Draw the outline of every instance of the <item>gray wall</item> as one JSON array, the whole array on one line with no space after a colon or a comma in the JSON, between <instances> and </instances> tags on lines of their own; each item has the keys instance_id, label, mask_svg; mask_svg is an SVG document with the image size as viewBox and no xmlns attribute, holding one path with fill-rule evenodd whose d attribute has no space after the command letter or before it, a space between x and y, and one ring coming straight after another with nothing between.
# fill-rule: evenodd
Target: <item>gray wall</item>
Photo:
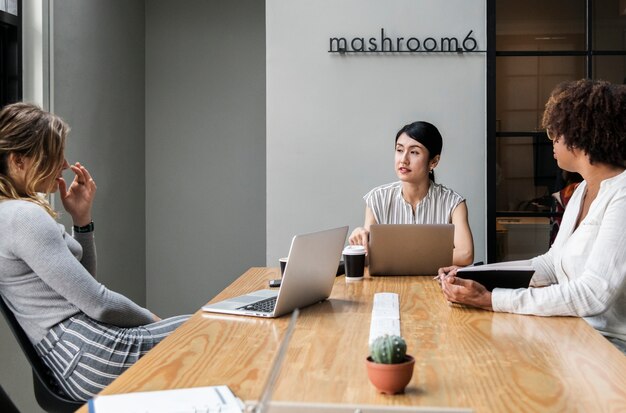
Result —
<instances>
[{"instance_id":1,"label":"gray wall","mask_svg":"<svg viewBox=\"0 0 626 413\"><path fill-rule=\"evenodd\" d=\"M265 44L264 2L256 0L236 1L223 0L209 1L191 0L179 3L162 0L146 1L146 212L147 302L150 309L163 316L195 311L251 266L263 266L265 262Z\"/></svg>"},{"instance_id":2,"label":"gray wall","mask_svg":"<svg viewBox=\"0 0 626 413\"><path fill-rule=\"evenodd\" d=\"M397 54L341 55L328 53L330 36L363 37L379 36L382 27L390 38L415 36L423 40L428 37L457 36L461 42L471 29L481 49L486 49L485 1L440 0L343 0L267 0L267 263L276 267L278 258L287 254L291 237L296 233L349 224L352 228L363 224L365 206L362 196L373 187L396 180L393 163L395 134L402 126L415 120L427 120L437 125L444 138L443 158L436 170L437 181L466 196L475 245L475 260L483 260L485 252L485 220L486 180L485 176L486 132L485 84L486 54L437 54L401 55Z\"/></svg>"},{"instance_id":3,"label":"gray wall","mask_svg":"<svg viewBox=\"0 0 626 413\"><path fill-rule=\"evenodd\" d=\"M63 0L54 2L54 112L64 118L73 127L67 142L66 157L70 163L80 161L90 170L98 187L93 213L97 233L98 261L98 277L108 288L122 293L141 304L145 304L145 178L144 57L145 49L144 0ZM72 224L69 215L62 220L68 226ZM73 178L72 171L64 173L66 180Z\"/></svg>"}]
</instances>

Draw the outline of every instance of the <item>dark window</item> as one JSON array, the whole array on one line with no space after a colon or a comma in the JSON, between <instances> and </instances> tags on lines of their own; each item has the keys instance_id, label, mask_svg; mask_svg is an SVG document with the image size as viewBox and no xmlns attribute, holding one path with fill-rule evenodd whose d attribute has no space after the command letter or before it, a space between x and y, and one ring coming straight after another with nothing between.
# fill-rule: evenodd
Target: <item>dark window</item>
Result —
<instances>
[{"instance_id":1,"label":"dark window","mask_svg":"<svg viewBox=\"0 0 626 413\"><path fill-rule=\"evenodd\" d=\"M554 196L567 182L552 156L552 145L541 126L544 107L552 89L560 82L585 78L601 79L616 83L626 83L626 3L618 0L488 0L487 103L488 118L487 137L487 181L488 185L487 218L488 262L516 259L527 259L547 251L562 212L556 205Z\"/></svg>"},{"instance_id":2,"label":"dark window","mask_svg":"<svg viewBox=\"0 0 626 413\"><path fill-rule=\"evenodd\" d=\"M16 15L0 10L0 107L13 102L22 100L22 42L21 19L21 1L17 1L18 9Z\"/></svg>"}]
</instances>

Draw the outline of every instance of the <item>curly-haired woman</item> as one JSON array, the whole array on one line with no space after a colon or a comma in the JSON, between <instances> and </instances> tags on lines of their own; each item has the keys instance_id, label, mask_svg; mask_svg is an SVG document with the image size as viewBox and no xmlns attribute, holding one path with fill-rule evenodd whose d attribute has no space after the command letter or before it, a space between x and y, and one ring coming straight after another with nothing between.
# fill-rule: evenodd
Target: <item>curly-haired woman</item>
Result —
<instances>
[{"instance_id":1,"label":"curly-haired woman","mask_svg":"<svg viewBox=\"0 0 626 413\"><path fill-rule=\"evenodd\" d=\"M97 186L87 169L78 162L69 166L64 156L65 138L70 128L61 119L31 104L17 103L4 107L0 113L0 293L33 344L44 362L51 370L61 391L72 399L84 401L92 397L187 319L185 315L162 320L124 296L110 290L96 281L96 254L91 210ZM57 215L43 195L59 191L63 207L73 219L74 227L72 236L55 219ZM69 187L60 173L69 168L76 175Z\"/></svg>"},{"instance_id":2,"label":"curly-haired woman","mask_svg":"<svg viewBox=\"0 0 626 413\"><path fill-rule=\"evenodd\" d=\"M591 80L580 80L560 84L552 93L546 105L543 124L553 144L553 151L559 167L567 171L579 173L584 179L574 192L566 208L556 240L548 252L531 260L513 262L522 265L532 265L535 272L529 288L515 289L495 289L491 293L478 283L455 276L457 267L441 268L440 273L443 293L449 301L461 303L495 311L546 316L575 316L582 317L626 354L626 236L626 175L625 171L626 151L626 86Z\"/></svg>"}]
</instances>

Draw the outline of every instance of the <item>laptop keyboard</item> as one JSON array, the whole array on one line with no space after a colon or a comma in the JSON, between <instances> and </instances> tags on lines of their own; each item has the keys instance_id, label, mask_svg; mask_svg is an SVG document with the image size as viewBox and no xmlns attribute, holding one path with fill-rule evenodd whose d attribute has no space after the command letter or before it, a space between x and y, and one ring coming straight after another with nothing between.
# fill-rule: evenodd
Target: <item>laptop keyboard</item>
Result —
<instances>
[{"instance_id":1,"label":"laptop keyboard","mask_svg":"<svg viewBox=\"0 0 626 413\"><path fill-rule=\"evenodd\" d=\"M249 310L254 311L265 312L269 313L273 311L275 307L277 297L272 297L267 299L259 301L255 303L239 308L241 310Z\"/></svg>"}]
</instances>

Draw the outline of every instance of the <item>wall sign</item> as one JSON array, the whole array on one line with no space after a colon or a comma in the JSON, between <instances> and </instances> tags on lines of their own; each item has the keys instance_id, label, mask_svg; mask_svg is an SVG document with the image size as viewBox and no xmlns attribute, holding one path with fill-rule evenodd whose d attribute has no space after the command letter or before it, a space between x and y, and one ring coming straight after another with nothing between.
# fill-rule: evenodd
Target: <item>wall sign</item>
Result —
<instances>
[{"instance_id":1,"label":"wall sign","mask_svg":"<svg viewBox=\"0 0 626 413\"><path fill-rule=\"evenodd\" d=\"M341 37L329 37L329 53L337 53L341 54L384 53L458 53L460 54L469 52L478 53L484 53L484 50L478 50L478 44L476 40L473 36L473 30L470 30L465 37L459 38L454 36L444 37L437 37L431 36L419 38L420 37L390 37L385 34L385 29L381 28L379 37L377 36L367 38L360 36L351 38Z\"/></svg>"}]
</instances>

